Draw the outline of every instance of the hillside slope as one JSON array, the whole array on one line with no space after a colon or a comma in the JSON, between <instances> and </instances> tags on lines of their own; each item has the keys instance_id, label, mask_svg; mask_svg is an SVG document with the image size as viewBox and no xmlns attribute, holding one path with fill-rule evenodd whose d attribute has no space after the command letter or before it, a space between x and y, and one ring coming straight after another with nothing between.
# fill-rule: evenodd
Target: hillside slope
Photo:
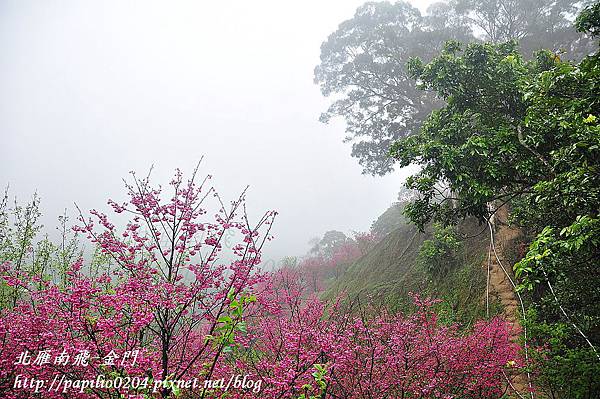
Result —
<instances>
[{"instance_id":1,"label":"hillside slope","mask_svg":"<svg viewBox=\"0 0 600 399\"><path fill-rule=\"evenodd\" d=\"M420 248L424 241L432 237L431 228L422 234L412 225L404 224L390 233L371 250L352 264L342 276L333 282L325 294L325 298L331 298L341 292L345 292L352 298L360 298L362 302L366 301L387 306L393 311L407 309L411 302L409 293L414 292L424 296L430 296L443 300L438 306L440 314L446 321L454 321L469 324L486 314L485 292L486 288L486 264L489 242L488 234L485 227L472 220L468 220L458 225L458 232L463 238L458 265L441 278L433 278L417 261ZM499 298L491 297L491 314L499 314L501 310Z\"/></svg>"},{"instance_id":2,"label":"hillside slope","mask_svg":"<svg viewBox=\"0 0 600 399\"><path fill-rule=\"evenodd\" d=\"M370 251L353 263L341 277L333 282L324 296L332 298L341 292L347 293L351 299L359 298L362 303L369 302L377 306L385 305L393 311L404 311L410 309L410 292L441 299L437 310L442 322L457 322L465 326L487 316L487 303L489 299L489 316L499 315L511 324L511 340L519 342L521 329L519 305L512 283L512 265L516 260L514 252L520 238L520 232L507 224L507 210L503 206L497 214L494 230L494 244L495 252L491 250L489 228L469 219L458 226L458 232L463 239L458 264L442 277L433 277L418 261L419 251L424 242L432 238L431 228L422 234L412 225L404 224L392 231ZM512 392L517 391L517 396L527 395L529 380L525 372L516 372L509 375ZM486 293L486 278L489 269L489 297Z\"/></svg>"}]
</instances>

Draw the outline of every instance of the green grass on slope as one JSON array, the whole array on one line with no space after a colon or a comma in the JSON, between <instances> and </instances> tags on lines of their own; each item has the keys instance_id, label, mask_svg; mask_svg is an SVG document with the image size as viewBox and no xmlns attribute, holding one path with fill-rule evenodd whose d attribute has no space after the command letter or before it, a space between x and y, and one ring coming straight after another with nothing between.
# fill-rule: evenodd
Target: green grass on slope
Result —
<instances>
[{"instance_id":1,"label":"green grass on slope","mask_svg":"<svg viewBox=\"0 0 600 399\"><path fill-rule=\"evenodd\" d=\"M347 293L350 300L360 299L361 304L369 303L376 306L384 306L393 311L410 311L412 302L410 292L418 293L423 297L431 297L440 299L437 310L443 322L458 322L469 326L474 320L485 317L486 311L485 306L486 270L484 266L489 242L484 227L473 221L467 221L458 226L458 232L465 238L462 243L459 266L455 267L444 277L434 278L421 267L417 261L419 250L424 241L431 238L431 232L420 233L413 225L403 225L389 234L370 251L353 263L339 279L333 281L324 295L324 299L330 299L342 292ZM498 314L501 308L497 301L492 302L491 314Z\"/></svg>"}]
</instances>

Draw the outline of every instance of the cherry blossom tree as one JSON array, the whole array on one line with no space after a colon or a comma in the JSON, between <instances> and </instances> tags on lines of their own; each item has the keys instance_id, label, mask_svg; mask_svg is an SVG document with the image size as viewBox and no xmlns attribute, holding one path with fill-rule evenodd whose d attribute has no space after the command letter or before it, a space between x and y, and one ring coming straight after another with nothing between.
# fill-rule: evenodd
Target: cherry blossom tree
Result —
<instances>
[{"instance_id":1,"label":"cherry blossom tree","mask_svg":"<svg viewBox=\"0 0 600 399\"><path fill-rule=\"evenodd\" d=\"M234 398L268 397L273 398L399 398L404 397L427 398L498 398L506 391L505 370L521 363L518 346L511 342L507 323L498 318L477 322L469 332L461 331L457 325L441 325L431 307L435 301L422 299L415 295L415 312L410 315L375 313L359 304L349 304L340 299L329 306L310 293L311 288L296 269L279 270L271 275L258 299L258 317L250 325L235 365L230 372L248 375L263 382L263 389L259 395L250 391L236 391Z\"/></svg>"},{"instance_id":2,"label":"cherry blossom tree","mask_svg":"<svg viewBox=\"0 0 600 399\"><path fill-rule=\"evenodd\" d=\"M349 301L343 295L329 303L318 298L320 290L307 272L308 265L290 266L268 273L259 270L263 245L272 238L270 231L276 212L268 211L253 225L248 218L245 205L246 190L227 206L209 185L210 175L196 183L196 170L187 181L178 170L166 191L151 185L149 177L139 178L134 174L127 186L128 200L124 202L108 201L114 213L129 216L123 228L106 214L93 209L88 217L81 213L75 230L95 245L100 257L75 260L61 276L30 273L8 261L1 265L0 274L16 301L0 310L0 397L12 399L41 397L78 399L136 397L189 398L284 398L295 399L324 398L497 398L504 392L506 368L521 364L517 345L511 342L507 324L499 319L478 322L468 331L438 322L430 301L415 296L415 311L409 315L393 314ZM326 258L313 259L315 268L330 273L331 268L362 256L356 240L349 240ZM253 384L237 384L225 393L220 386L203 386L201 381L217 381L233 378ZM200 386L192 387L167 383L200 379ZM115 381L129 381L129 385L115 385Z\"/></svg>"},{"instance_id":3,"label":"cherry blossom tree","mask_svg":"<svg viewBox=\"0 0 600 399\"><path fill-rule=\"evenodd\" d=\"M26 276L5 264L3 272L6 283L20 289L23 294L13 309L3 309L0 325L2 344L0 388L5 396L22 397L23 391L11 389L15 375L20 374L40 378L58 373L79 378L105 373L123 376L146 376L152 379L182 379L200 375L210 380L220 358L232 343L234 332L243 328L241 315L232 314L232 303L250 297L249 291L263 277L257 272L262 246L271 238L270 229L276 213L269 210L253 225L246 214L245 191L227 207L212 187L208 187L210 175L197 184L197 169L187 182L179 170L169 185L170 193L165 195L161 188L152 186L149 177L139 178L132 173L132 182L126 184L129 200L121 204L109 200L114 213L128 213L132 218L121 230L102 212L92 210L89 217L80 216L76 229L98 247L108 262L101 271L94 273L83 267L83 260L76 262L67 273L69 277L64 288L39 276ZM20 353L63 352L73 359L79 352L88 352L93 358L104 359L111 353L137 355L137 361L111 365L93 364L77 367L59 367L53 362L35 367L17 361ZM98 397L120 397L120 389L90 392ZM223 245L226 235L239 239L229 249ZM170 397L172 388L160 388L160 397ZM208 217L210 206L214 207L215 215Z\"/></svg>"}]
</instances>

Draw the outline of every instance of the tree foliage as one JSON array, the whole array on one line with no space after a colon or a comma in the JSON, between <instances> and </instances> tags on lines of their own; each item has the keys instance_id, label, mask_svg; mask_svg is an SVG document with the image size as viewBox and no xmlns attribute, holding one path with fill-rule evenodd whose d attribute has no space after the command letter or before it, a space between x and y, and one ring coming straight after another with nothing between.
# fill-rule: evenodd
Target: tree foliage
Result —
<instances>
[{"instance_id":1,"label":"tree foliage","mask_svg":"<svg viewBox=\"0 0 600 399\"><path fill-rule=\"evenodd\" d=\"M388 156L388 149L393 142L418 132L423 122L432 110L440 107L443 103L429 92L417 90L413 79L404 66L412 56L428 61L441 50L443 43L449 40L472 42L480 39L498 43L513 40L519 40L521 53L530 58L533 50L544 48L565 52L566 56L579 59L593 50L590 40L571 29L572 17L581 5L579 1L499 0L474 1L468 0L458 0L447 3L435 3L425 15L405 1L393 2L367 3L359 8L353 18L343 22L321 46L321 63L315 68L315 82L319 85L324 96L334 96L332 104L320 119L325 122L336 116L344 118L346 123L347 141L352 143L352 156L357 158L365 173L380 175L390 172L395 164Z\"/></svg>"},{"instance_id":2,"label":"tree foliage","mask_svg":"<svg viewBox=\"0 0 600 399\"><path fill-rule=\"evenodd\" d=\"M420 171L407 180L407 186L418 191L421 196L406 208L408 216L422 228L432 220L448 225L468 216L474 216L486 222L500 206L511 206L513 222L521 226L531 239L530 251L514 266L522 290L530 290L539 322L568 330L567 338L548 352L554 362L571 359L588 359L588 374L597 376L600 362L596 348L600 342L600 275L596 266L600 255L599 237L600 183L600 73L599 52L589 56L578 63L565 61L551 51L540 51L530 62L520 56L515 42L499 44L485 43L464 45L449 41L441 54L428 63L413 58L409 64L409 69L422 88L430 90L445 100L446 105L430 115L419 134L400 140L392 146L391 153L403 166L413 163L421 165ZM578 26L590 33L597 32L597 4L582 13L578 20ZM547 338L542 331L537 338L541 344Z\"/></svg>"},{"instance_id":3,"label":"tree foliage","mask_svg":"<svg viewBox=\"0 0 600 399\"><path fill-rule=\"evenodd\" d=\"M195 174L186 182L178 172L169 185L169 193L136 176L128 187L129 199L123 203L108 201L115 213L130 215L123 229L102 212L91 211L92 217L81 216L75 230L98 246L106 263L97 269L80 257L66 268L64 281L28 268L29 258L17 269L14 259L1 264L2 284L16 292L15 301L0 307L0 395L4 398L120 398L124 397L173 398L335 398L434 396L438 397L497 398L503 393L504 372L522 364L516 343L510 341L509 324L498 318L478 322L467 330L439 322L431 301L414 296L415 312L409 315L377 313L344 300L328 305L317 298L305 265L291 265L270 273L258 272L263 244L271 238L269 231L276 212L268 212L254 225L249 224L242 195L227 208L206 180L196 185ZM360 255L359 241L366 238L358 237L335 247L329 266ZM22 217L3 225L4 231L12 231L5 244L23 236ZM227 391L203 383L233 380ZM230 248L224 239L232 229L237 240ZM342 235L335 233L326 235L326 242L336 242ZM25 379L43 382L43 386L20 383ZM200 385L193 388L185 382L197 379ZM26 225L37 231L35 217ZM215 217L208 216L208 209L215 209Z\"/></svg>"},{"instance_id":4,"label":"tree foliage","mask_svg":"<svg viewBox=\"0 0 600 399\"><path fill-rule=\"evenodd\" d=\"M593 42L584 37L572 28L572 19L586 2L566 0L454 0L452 3L458 14L463 15L467 23L475 30L481 32L481 39L488 42L499 43L510 41L518 41L521 52L525 57L530 57L536 50L547 49L557 52L564 52L569 58L580 59L593 50Z\"/></svg>"},{"instance_id":5,"label":"tree foliage","mask_svg":"<svg viewBox=\"0 0 600 399\"><path fill-rule=\"evenodd\" d=\"M459 265L459 252L462 245L457 230L452 226L441 227L438 223L434 227L433 238L424 241L419 251L417 262L429 273L436 278L442 278L453 268Z\"/></svg>"},{"instance_id":6,"label":"tree foliage","mask_svg":"<svg viewBox=\"0 0 600 399\"><path fill-rule=\"evenodd\" d=\"M334 116L343 116L347 124L348 141L354 141L352 155L358 158L366 173L385 174L393 168L393 161L386 156L390 144L401 136L417 132L421 122L435 106L436 100L427 93L417 90L404 65L410 57L430 57L438 51L443 41L449 38L465 39L469 36L466 29L451 25L446 13L440 12L430 20L421 15L418 9L406 2L384 3L368 3L360 7L353 18L342 23L336 31L321 45L321 64L315 68L315 82L319 84L324 95L341 94L321 118L325 123Z\"/></svg>"},{"instance_id":7,"label":"tree foliage","mask_svg":"<svg viewBox=\"0 0 600 399\"><path fill-rule=\"evenodd\" d=\"M245 191L227 208L209 183L210 175L197 184L195 171L187 182L179 170L169 184L170 194L152 185L148 177L140 179L135 176L127 187L129 198L124 204L109 201L114 213L131 215L125 227L120 228L104 213L92 209L90 218L82 215L74 229L97 246L107 263L96 270L81 257L67 266L63 283L43 271L25 269L19 249L15 261L3 262L1 272L4 283L11 290L13 301L0 309L0 395L6 398L30 397L31 391L12 387L17 375L51 381L55 375L81 380L94 379L98 375L152 380L187 379L202 375L208 379L222 371L222 357L233 350L235 333L246 330L242 314L245 305L255 300L247 292L262 278L256 269L260 262L261 248L271 237L269 233L276 212L268 211L253 225L245 212ZM53 359L62 352L71 360L85 352L90 364L25 363L16 361L24 352L37 357L42 350L50 353ZM19 244L18 249L30 244L37 227L33 217L17 217L12 235ZM68 392L69 397L121 398L124 391L118 387ZM152 382L136 393L157 397L172 397L176 392L171 386L161 386L154 391ZM113 352L120 358L135 351L140 356L137 362L105 364L90 359L104 359ZM36 215L37 202L22 210L17 209L17 215ZM44 397L65 397L65 392L49 390ZM236 239L229 248L224 242L230 231ZM208 209L216 211L213 218L206 216Z\"/></svg>"}]
</instances>

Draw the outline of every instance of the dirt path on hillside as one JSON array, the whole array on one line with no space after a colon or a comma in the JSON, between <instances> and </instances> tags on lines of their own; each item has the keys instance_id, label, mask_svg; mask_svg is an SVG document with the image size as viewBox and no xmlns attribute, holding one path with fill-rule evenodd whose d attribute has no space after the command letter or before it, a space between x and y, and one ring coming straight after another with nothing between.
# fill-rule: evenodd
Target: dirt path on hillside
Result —
<instances>
[{"instance_id":1,"label":"dirt path on hillside","mask_svg":"<svg viewBox=\"0 0 600 399\"><path fill-rule=\"evenodd\" d=\"M511 327L511 340L517 342L520 337L521 328L520 303L510 279L515 281L512 272L512 265L507 259L506 255L508 251L515 243L520 234L519 230L508 225L508 211L505 206L496 211L494 226L494 239L495 253L490 247L490 260L489 264L490 270L489 278L490 298L498 298L503 308L503 312L502 316L508 321ZM513 389L509 389L512 391L516 390L518 393L512 393L512 397L521 398L530 398L528 379L526 373L515 373L509 376ZM485 265L486 271L488 266L488 261L486 258ZM510 278L506 275L509 274Z\"/></svg>"}]
</instances>

